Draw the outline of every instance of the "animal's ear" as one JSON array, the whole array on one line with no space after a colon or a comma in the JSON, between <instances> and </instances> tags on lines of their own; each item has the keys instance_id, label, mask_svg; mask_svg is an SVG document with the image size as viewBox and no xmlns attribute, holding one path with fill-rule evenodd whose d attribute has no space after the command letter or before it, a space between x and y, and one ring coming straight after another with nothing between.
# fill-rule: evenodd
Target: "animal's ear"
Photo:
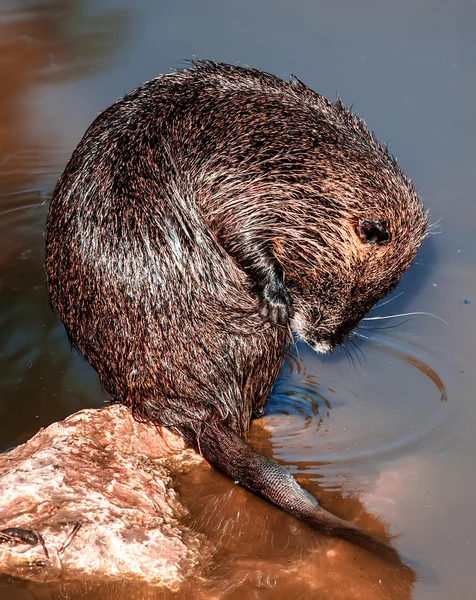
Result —
<instances>
[{"instance_id":1,"label":"animal's ear","mask_svg":"<svg viewBox=\"0 0 476 600\"><path fill-rule=\"evenodd\" d=\"M385 221L374 219L361 219L357 226L357 232L362 242L373 245L383 245L388 243L391 239L391 234Z\"/></svg>"}]
</instances>

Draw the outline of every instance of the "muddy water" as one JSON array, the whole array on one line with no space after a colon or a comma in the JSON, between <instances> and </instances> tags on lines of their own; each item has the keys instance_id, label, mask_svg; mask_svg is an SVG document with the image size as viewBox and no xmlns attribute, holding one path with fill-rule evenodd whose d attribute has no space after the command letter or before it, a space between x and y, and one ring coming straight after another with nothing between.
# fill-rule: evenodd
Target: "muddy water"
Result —
<instances>
[{"instance_id":1,"label":"muddy water","mask_svg":"<svg viewBox=\"0 0 476 600\"><path fill-rule=\"evenodd\" d=\"M476 455L476 374L474 367L476 316L474 165L476 159L474 102L476 78L475 6L462 0L411 3L339 2L189 2L53 0L11 1L0 4L0 447L21 443L42 427L83 407L103 405L108 400L90 367L70 351L61 326L50 311L44 288L42 235L50 192L75 144L96 113L129 89L193 55L250 64L284 76L290 71L330 98L335 91L365 117L379 138L386 141L425 199L440 233L430 237L391 302L374 310L370 317L422 311L433 313L447 323L429 316L364 321L355 340L359 349L321 359L304 346L295 349L277 383L264 418L254 424L249 437L252 444L287 465L296 476L330 510L377 533L390 535L411 569L395 569L343 543L325 539L237 487L212 470L205 468L179 483L194 526L208 535L220 550L200 580L192 580L178 595L182 598L336 598L439 599L476 597L473 573L476 556L476 481L473 462ZM0 586L1 598L164 598L157 590L126 584L30 585L2 580Z\"/></svg>"}]
</instances>

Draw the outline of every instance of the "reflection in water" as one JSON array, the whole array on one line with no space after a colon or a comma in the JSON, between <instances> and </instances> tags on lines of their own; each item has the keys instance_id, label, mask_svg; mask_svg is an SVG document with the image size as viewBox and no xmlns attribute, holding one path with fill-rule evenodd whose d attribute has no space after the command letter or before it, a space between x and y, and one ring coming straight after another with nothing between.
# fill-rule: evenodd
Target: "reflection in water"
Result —
<instances>
[{"instance_id":1,"label":"reflection in water","mask_svg":"<svg viewBox=\"0 0 476 600\"><path fill-rule=\"evenodd\" d=\"M40 189L42 177L59 172L61 167L54 155L47 131L41 129L41 115L34 113L31 96L41 85L95 73L106 65L105 61L124 43L124 33L129 23L129 12L120 8L97 13L92 0L46 0L34 2L11 2L0 4L0 236L1 243L0 262L0 352L3 365L0 387L1 396L0 413L4 435L1 446L15 445L29 437L42 425L91 403L86 397L98 397L96 378L88 370L80 390L75 388L70 373L77 369L78 357L70 356L62 328L47 305L43 267L43 233L47 207L43 205L48 195ZM42 404L48 407L39 422L37 406ZM21 433L16 429L21 425Z\"/></svg>"},{"instance_id":2,"label":"reflection in water","mask_svg":"<svg viewBox=\"0 0 476 600\"><path fill-rule=\"evenodd\" d=\"M401 354L401 357L424 374L431 379L431 380L436 386L440 393L441 397L441 401L447 401L448 397L445 386L439 375L428 365L422 361L415 357L411 356L407 354Z\"/></svg>"},{"instance_id":3,"label":"reflection in water","mask_svg":"<svg viewBox=\"0 0 476 600\"><path fill-rule=\"evenodd\" d=\"M59 167L47 157L50 150L44 142L46 132L38 131L38 119L30 118L31 107L27 102L30 91L42 84L93 74L103 67L106 59L112 55L124 41L129 15L125 10L116 9L103 13L96 13L91 9L95 2L83 0L45 0L34 2L12 2L0 5L0 79L1 83L0 106L0 202L5 206L2 195L22 187L29 187L36 182L40 173L56 172ZM7 196L9 202L13 199Z\"/></svg>"}]
</instances>

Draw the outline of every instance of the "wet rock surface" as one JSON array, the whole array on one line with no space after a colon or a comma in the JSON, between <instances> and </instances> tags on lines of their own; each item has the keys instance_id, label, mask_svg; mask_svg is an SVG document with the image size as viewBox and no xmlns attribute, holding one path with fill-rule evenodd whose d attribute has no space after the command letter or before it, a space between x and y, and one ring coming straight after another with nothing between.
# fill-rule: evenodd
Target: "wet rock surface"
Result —
<instances>
[{"instance_id":1,"label":"wet rock surface","mask_svg":"<svg viewBox=\"0 0 476 600\"><path fill-rule=\"evenodd\" d=\"M0 456L0 533L0 571L11 576L37 581L72 580L78 579L99 580L129 579L146 582L174 590L188 577L199 570L200 564L212 551L203 535L191 531L184 523L187 513L173 486L173 474L185 472L203 460L175 435L152 425L135 422L126 408L116 405L107 408L83 410L38 432L30 441Z\"/></svg>"}]
</instances>

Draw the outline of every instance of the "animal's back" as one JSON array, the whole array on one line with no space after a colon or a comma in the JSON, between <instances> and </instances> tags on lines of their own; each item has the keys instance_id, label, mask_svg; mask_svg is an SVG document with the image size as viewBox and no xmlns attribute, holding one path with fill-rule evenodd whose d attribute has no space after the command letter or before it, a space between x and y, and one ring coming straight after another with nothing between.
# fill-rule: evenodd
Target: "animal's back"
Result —
<instances>
[{"instance_id":1,"label":"animal's back","mask_svg":"<svg viewBox=\"0 0 476 600\"><path fill-rule=\"evenodd\" d=\"M47 223L47 274L51 300L65 325L69 337L96 370L113 399L131 406L137 415L173 427L187 425L198 433L207 422L223 421L240 434L248 428L253 408L263 405L282 362L285 331L263 327L246 275L223 249L202 216L195 197L199 191L191 169L185 171L182 147L171 131L180 120L177 114L188 110L195 81L180 82L180 93L173 104L168 99L177 95L174 75L156 79L112 106L96 119L75 151L54 192Z\"/></svg>"},{"instance_id":2,"label":"animal's back","mask_svg":"<svg viewBox=\"0 0 476 600\"><path fill-rule=\"evenodd\" d=\"M282 158L283 149L299 151L298 131L308 110L329 112L330 102L300 86L294 89L280 79L257 70L199 62L194 69L160 77L144 84L100 114L82 138L54 191L47 223L47 277L52 302L63 321L70 339L97 370L103 383L114 399L133 407L136 414L170 426L188 419L198 430L209 420L223 420L240 434L247 429L253 409L262 407L281 365L286 330L265 328L259 316L250 280L236 262L237 246L242 242L237 233L272 227L266 204L286 198L285 188L311 176ZM234 203L249 206L248 225L235 221Z\"/></svg>"}]
</instances>

